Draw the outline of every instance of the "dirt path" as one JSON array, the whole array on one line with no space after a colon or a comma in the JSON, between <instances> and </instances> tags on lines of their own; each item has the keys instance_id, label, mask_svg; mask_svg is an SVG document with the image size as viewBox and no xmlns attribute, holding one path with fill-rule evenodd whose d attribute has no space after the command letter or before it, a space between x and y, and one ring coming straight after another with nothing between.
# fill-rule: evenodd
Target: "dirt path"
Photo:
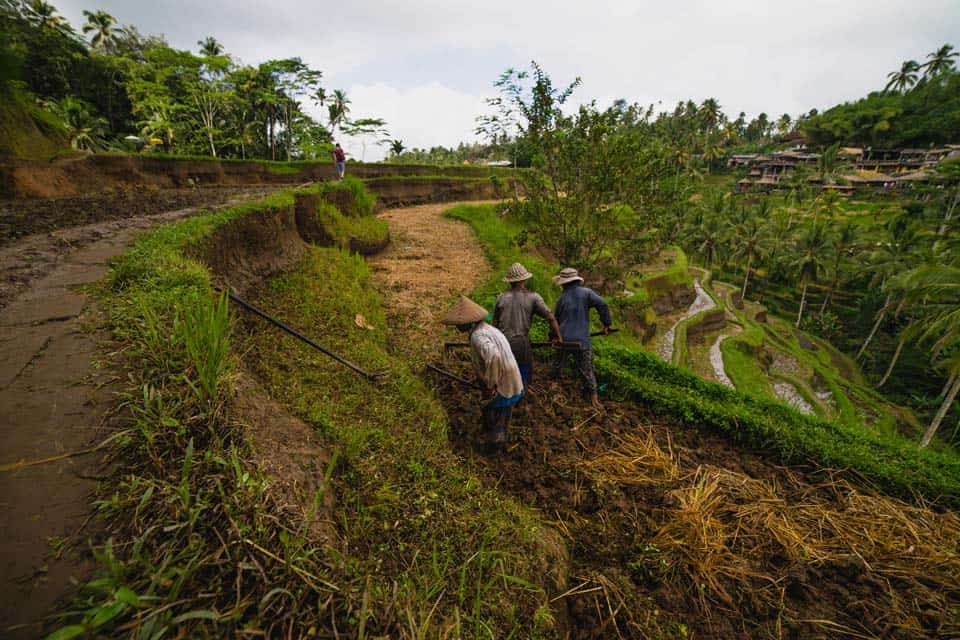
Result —
<instances>
[{"instance_id":1,"label":"dirt path","mask_svg":"<svg viewBox=\"0 0 960 640\"><path fill-rule=\"evenodd\" d=\"M379 216L389 223L392 241L388 250L368 260L383 296L395 348L414 357L438 353L442 342L438 336L441 328L438 322L453 297L468 293L489 277L490 269L478 240L468 225L442 217L443 211L460 203L444 203L389 210Z\"/></svg>"},{"instance_id":2,"label":"dirt path","mask_svg":"<svg viewBox=\"0 0 960 640\"><path fill-rule=\"evenodd\" d=\"M251 187L227 191L220 189L203 191L191 197L174 197L164 198L158 195L149 201L130 203L128 195L92 196L82 202L92 210L81 216L68 207L61 211L58 207L64 199L6 202L0 203L0 228L7 224L15 225L17 230L44 229L44 231L23 236L15 240L0 233L0 310L8 304L32 282L50 273L76 250L96 241L117 236L117 234L142 229L197 213L212 205L226 205L233 202L257 199L270 192L275 191L277 187ZM20 220L35 216L45 220L45 225L21 224ZM52 218L52 211L62 213L59 219ZM88 219L90 224L77 224ZM11 212L14 208L18 213L14 216Z\"/></svg>"},{"instance_id":3,"label":"dirt path","mask_svg":"<svg viewBox=\"0 0 960 640\"><path fill-rule=\"evenodd\" d=\"M36 460L83 449L109 435L102 418L111 396L94 376L97 345L88 328L95 311L91 299L81 288L99 280L108 272L108 261L126 250L138 234L150 226L200 213L203 209L190 208L147 217L125 219L32 236L0 251L0 465ZM37 637L39 630L35 625L88 569L60 543L73 536L72 545L81 546L89 531L83 529L90 513L90 493L94 487L97 457L90 455L0 472L0 637ZM242 199L262 196L261 191Z\"/></svg>"}]
</instances>

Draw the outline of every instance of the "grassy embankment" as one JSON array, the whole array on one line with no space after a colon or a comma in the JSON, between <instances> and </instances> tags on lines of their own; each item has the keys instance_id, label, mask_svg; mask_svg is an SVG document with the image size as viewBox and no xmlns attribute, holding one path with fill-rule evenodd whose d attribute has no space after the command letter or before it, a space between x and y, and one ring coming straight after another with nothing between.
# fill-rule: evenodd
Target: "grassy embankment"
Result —
<instances>
[{"instance_id":1,"label":"grassy embankment","mask_svg":"<svg viewBox=\"0 0 960 640\"><path fill-rule=\"evenodd\" d=\"M847 470L851 476L896 496L913 499L918 495L953 506L960 505L960 460L950 452L917 449L916 444L890 430L872 431L852 422L832 421L803 415L776 401L734 391L667 364L637 348L635 339L618 334L615 340L595 342L597 372L612 396L640 402L655 413L687 425L709 428L724 433L734 441L764 452L785 463L812 463L818 466ZM499 219L493 206L464 206L451 210L447 215L470 223L484 246L497 273L514 261L521 260L535 275L531 284L549 300L556 299L557 288L547 284L549 276L557 267L519 250L511 241L519 229L511 221ZM497 275L475 293L478 303L490 305L501 285ZM739 338L762 339L762 330L749 327ZM769 384L758 378L750 384Z\"/></svg>"},{"instance_id":2,"label":"grassy embankment","mask_svg":"<svg viewBox=\"0 0 960 640\"><path fill-rule=\"evenodd\" d=\"M69 141L62 125L53 117L13 90L0 86L0 157L7 155L35 159L48 159L69 148Z\"/></svg>"},{"instance_id":3,"label":"grassy embankment","mask_svg":"<svg viewBox=\"0 0 960 640\"><path fill-rule=\"evenodd\" d=\"M265 284L256 299L273 312L365 367L389 367L388 381L375 387L315 352L258 324L241 333L228 302L211 294L211 274L201 262L187 257L224 224L268 207L291 207L293 194L286 191L261 202L164 226L144 237L115 264L100 298L126 379L123 405L130 424L110 449L115 471L101 483L96 510L111 538L97 548L101 570L86 586L55 637L62 639L85 635L155 637L309 636L335 627L342 637L390 636L537 637L548 635L554 621L542 582L544 557L563 555L528 510L482 486L448 450L444 414L428 389L388 347L383 313L364 260L336 248L311 248L298 268ZM241 359L258 372L273 392L311 425L333 453L323 489L336 495L332 512L323 511L323 495L316 495L317 510L301 522L277 509L269 479L256 468L251 445L234 412L233 385L242 368ZM319 542L310 536L312 518L330 520L340 542ZM373 329L359 328L353 321L361 313Z\"/></svg>"},{"instance_id":4,"label":"grassy embankment","mask_svg":"<svg viewBox=\"0 0 960 640\"><path fill-rule=\"evenodd\" d=\"M263 166L268 172L277 175L294 175L310 171L318 167L332 168L332 160L267 160L252 158L245 159L183 154L173 154L153 151L144 153L127 153L111 151L103 155L131 156L157 160L176 162L181 161L202 161L235 164L255 164ZM411 177L433 177L473 179L480 179L492 176L509 176L518 170L506 167L466 166L404 165L377 163L365 163L350 160L347 165L347 175L353 170L363 171L367 167L387 167L391 175Z\"/></svg>"}]
</instances>

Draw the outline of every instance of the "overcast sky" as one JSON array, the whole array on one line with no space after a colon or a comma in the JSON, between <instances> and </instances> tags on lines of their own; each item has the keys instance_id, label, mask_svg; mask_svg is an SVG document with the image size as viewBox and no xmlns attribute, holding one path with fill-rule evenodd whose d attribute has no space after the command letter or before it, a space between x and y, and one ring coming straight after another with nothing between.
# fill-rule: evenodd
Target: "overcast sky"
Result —
<instances>
[{"instance_id":1,"label":"overcast sky","mask_svg":"<svg viewBox=\"0 0 960 640\"><path fill-rule=\"evenodd\" d=\"M907 59L921 60L945 42L960 47L960 0L869 0L782 2L775 0L672 0L621 2L606 0L483 0L467 3L460 0L288 0L276 3L248 0L52 0L79 31L83 9L108 11L122 24L135 24L143 34L163 34L173 47L197 50L196 41L212 35L242 62L254 65L267 59L297 56L324 73L324 87L345 89L352 101L352 117L377 116L387 119L392 137L402 139L407 147L450 146L473 138L474 120L493 91L492 82L507 67L523 67L536 59L559 86L579 75L584 81L573 97L605 106L617 98L672 107L679 99L716 97L727 114L797 114L857 98L884 86L887 74ZM368 145L366 160L382 157L381 149ZM346 150L359 159L362 147L353 140Z\"/></svg>"}]
</instances>

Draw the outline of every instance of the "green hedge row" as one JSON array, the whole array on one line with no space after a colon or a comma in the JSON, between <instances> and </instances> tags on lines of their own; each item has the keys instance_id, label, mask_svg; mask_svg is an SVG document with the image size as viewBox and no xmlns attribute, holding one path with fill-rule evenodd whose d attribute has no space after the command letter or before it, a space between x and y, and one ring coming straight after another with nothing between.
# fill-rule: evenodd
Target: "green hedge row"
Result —
<instances>
[{"instance_id":1,"label":"green hedge row","mask_svg":"<svg viewBox=\"0 0 960 640\"><path fill-rule=\"evenodd\" d=\"M597 373L614 393L643 404L656 413L673 417L687 424L714 428L735 441L772 454L785 463L814 463L818 466L848 470L884 491L905 498L913 498L918 494L931 501L936 500L954 507L960 505L960 460L932 450L920 450L912 441L866 431L802 414L777 402L745 395L671 366L646 353L598 344Z\"/></svg>"}]
</instances>

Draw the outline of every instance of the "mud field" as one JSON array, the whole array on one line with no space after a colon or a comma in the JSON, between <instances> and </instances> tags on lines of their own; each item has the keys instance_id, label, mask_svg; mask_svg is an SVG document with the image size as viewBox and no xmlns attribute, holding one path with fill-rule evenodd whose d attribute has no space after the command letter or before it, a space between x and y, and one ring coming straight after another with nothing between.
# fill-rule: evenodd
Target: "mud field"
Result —
<instances>
[{"instance_id":1,"label":"mud field","mask_svg":"<svg viewBox=\"0 0 960 640\"><path fill-rule=\"evenodd\" d=\"M933 514L832 480L828 472L775 466L758 453L735 449L721 436L662 423L635 404L605 400L605 413L592 411L577 391L565 393L558 382L547 380L548 366L540 364L529 395L514 412L509 449L500 454L487 451L479 433L480 407L478 394L438 376L432 380L449 414L451 445L479 475L542 513L543 519L563 533L570 551L569 591L556 597L566 602L566 622L573 638L649 638L655 628L668 637L715 638L960 638L960 578L956 575L959 528L955 514ZM463 352L436 363L464 376L472 377Z\"/></svg>"},{"instance_id":2,"label":"mud field","mask_svg":"<svg viewBox=\"0 0 960 640\"><path fill-rule=\"evenodd\" d=\"M0 200L0 247L7 245L25 236L99 222L152 215L163 212L195 207L219 205L237 197L256 198L277 189L277 187L247 187L225 186L184 189L167 189L161 190L145 188L110 190L98 194L42 199Z\"/></svg>"}]
</instances>

